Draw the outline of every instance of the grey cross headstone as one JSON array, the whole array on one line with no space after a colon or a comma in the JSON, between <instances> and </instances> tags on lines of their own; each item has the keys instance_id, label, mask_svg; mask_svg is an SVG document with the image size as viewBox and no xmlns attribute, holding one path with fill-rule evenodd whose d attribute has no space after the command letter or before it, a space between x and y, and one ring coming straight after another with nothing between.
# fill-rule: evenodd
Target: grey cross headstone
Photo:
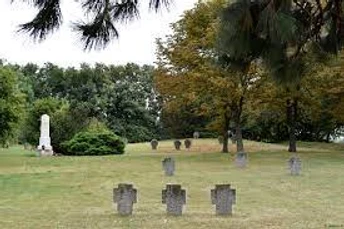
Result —
<instances>
[{"instance_id":1,"label":"grey cross headstone","mask_svg":"<svg viewBox=\"0 0 344 229\"><path fill-rule=\"evenodd\" d=\"M217 185L214 187L216 188L211 190L211 196L212 204L216 204L216 214L219 215L231 215L232 213L232 205L236 203L236 191L235 189L231 189L230 184L219 184L221 185Z\"/></svg>"},{"instance_id":2,"label":"grey cross headstone","mask_svg":"<svg viewBox=\"0 0 344 229\"><path fill-rule=\"evenodd\" d=\"M175 139L174 144L176 150L180 150L181 144L182 144L180 140L176 140Z\"/></svg>"},{"instance_id":3,"label":"grey cross headstone","mask_svg":"<svg viewBox=\"0 0 344 229\"><path fill-rule=\"evenodd\" d=\"M193 134L193 138L196 139L198 139L200 137L200 133L197 131L196 130Z\"/></svg>"},{"instance_id":4,"label":"grey cross headstone","mask_svg":"<svg viewBox=\"0 0 344 229\"><path fill-rule=\"evenodd\" d=\"M158 140L154 139L151 141L151 146L153 150L156 150L158 145Z\"/></svg>"},{"instance_id":5,"label":"grey cross headstone","mask_svg":"<svg viewBox=\"0 0 344 229\"><path fill-rule=\"evenodd\" d=\"M301 171L301 159L299 157L295 156L294 156L290 158L288 162L291 175L300 175Z\"/></svg>"},{"instance_id":6,"label":"grey cross headstone","mask_svg":"<svg viewBox=\"0 0 344 229\"><path fill-rule=\"evenodd\" d=\"M186 149L190 149L191 145L192 145L192 141L189 139L185 139L184 144Z\"/></svg>"},{"instance_id":7,"label":"grey cross headstone","mask_svg":"<svg viewBox=\"0 0 344 229\"><path fill-rule=\"evenodd\" d=\"M247 163L247 153L243 152L237 152L235 162L237 166L237 167L242 168L246 167Z\"/></svg>"},{"instance_id":8,"label":"grey cross headstone","mask_svg":"<svg viewBox=\"0 0 344 229\"><path fill-rule=\"evenodd\" d=\"M181 188L181 185L175 184L167 184L165 190L162 190L162 202L163 204L167 204L167 214L174 215L178 216L183 214L182 213L183 205L187 204L186 203L186 191Z\"/></svg>"},{"instance_id":9,"label":"grey cross headstone","mask_svg":"<svg viewBox=\"0 0 344 229\"><path fill-rule=\"evenodd\" d=\"M118 204L117 205L117 210L120 215L131 215L133 210L133 204L138 202L137 201L137 190L133 188L133 184L129 184L121 183L122 184L118 184L118 187L113 189L113 202Z\"/></svg>"},{"instance_id":10,"label":"grey cross headstone","mask_svg":"<svg viewBox=\"0 0 344 229\"><path fill-rule=\"evenodd\" d=\"M165 158L162 162L163 168L165 172L165 175L168 176L172 176L174 175L175 167L175 163L174 159L169 157L170 158Z\"/></svg>"}]
</instances>

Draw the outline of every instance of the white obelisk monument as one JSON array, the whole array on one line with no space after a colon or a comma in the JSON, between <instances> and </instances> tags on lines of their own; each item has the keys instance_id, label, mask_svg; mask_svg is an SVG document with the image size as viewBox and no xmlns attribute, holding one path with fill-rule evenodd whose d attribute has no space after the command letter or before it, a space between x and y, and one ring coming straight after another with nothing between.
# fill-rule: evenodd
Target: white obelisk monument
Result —
<instances>
[{"instance_id":1,"label":"white obelisk monument","mask_svg":"<svg viewBox=\"0 0 344 229\"><path fill-rule=\"evenodd\" d=\"M41 116L40 134L38 150L40 154L40 156L52 156L53 154L53 150L51 145L50 130L50 117L46 114L45 114Z\"/></svg>"}]
</instances>

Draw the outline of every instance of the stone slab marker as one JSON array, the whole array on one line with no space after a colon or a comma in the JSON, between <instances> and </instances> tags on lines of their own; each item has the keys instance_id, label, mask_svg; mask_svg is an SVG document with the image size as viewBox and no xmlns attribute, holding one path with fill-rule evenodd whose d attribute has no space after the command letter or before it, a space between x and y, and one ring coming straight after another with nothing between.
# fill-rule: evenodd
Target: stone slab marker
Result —
<instances>
[{"instance_id":1,"label":"stone slab marker","mask_svg":"<svg viewBox=\"0 0 344 229\"><path fill-rule=\"evenodd\" d=\"M118 187L113 189L113 202L118 204L117 205L117 210L120 215L131 215L133 210L133 204L138 202L137 201L137 190L133 188L133 184L129 184L121 183L123 184L118 184Z\"/></svg>"},{"instance_id":2,"label":"stone slab marker","mask_svg":"<svg viewBox=\"0 0 344 229\"><path fill-rule=\"evenodd\" d=\"M181 145L182 145L181 141L177 140L176 141L175 139L174 144L176 150L180 150Z\"/></svg>"},{"instance_id":3,"label":"stone slab marker","mask_svg":"<svg viewBox=\"0 0 344 229\"><path fill-rule=\"evenodd\" d=\"M167 214L177 216L182 215L182 211L183 207L186 203L186 191L181 188L181 185L175 184L168 184L170 185L166 185L166 189L162 191L162 203L167 205Z\"/></svg>"},{"instance_id":4,"label":"stone slab marker","mask_svg":"<svg viewBox=\"0 0 344 229\"><path fill-rule=\"evenodd\" d=\"M40 156L49 156L53 155L53 150L51 145L50 130L50 118L47 114L43 114L41 117L40 133L39 144L37 148L40 154Z\"/></svg>"},{"instance_id":5,"label":"stone slab marker","mask_svg":"<svg viewBox=\"0 0 344 229\"><path fill-rule=\"evenodd\" d=\"M232 205L236 203L236 190L231 188L229 184L219 184L221 185L217 185L214 187L216 188L211 190L211 198L212 204L216 205L216 214L219 215L231 215L232 213Z\"/></svg>"},{"instance_id":6,"label":"stone slab marker","mask_svg":"<svg viewBox=\"0 0 344 229\"><path fill-rule=\"evenodd\" d=\"M173 158L165 158L162 162L163 169L164 169L166 177L167 176L172 176L174 175L175 167L175 162Z\"/></svg>"},{"instance_id":7,"label":"stone slab marker","mask_svg":"<svg viewBox=\"0 0 344 229\"><path fill-rule=\"evenodd\" d=\"M154 138L151 142L151 144L152 150L156 150L158 145L158 141L155 139Z\"/></svg>"},{"instance_id":8,"label":"stone slab marker","mask_svg":"<svg viewBox=\"0 0 344 229\"><path fill-rule=\"evenodd\" d=\"M196 139L198 139L200 137L200 133L197 131L196 130L193 134L193 138Z\"/></svg>"},{"instance_id":9,"label":"stone slab marker","mask_svg":"<svg viewBox=\"0 0 344 229\"><path fill-rule=\"evenodd\" d=\"M247 156L248 158L247 153L243 152L238 152L236 155L235 162L237 166L237 167L242 168L246 167L248 159L247 160Z\"/></svg>"},{"instance_id":10,"label":"stone slab marker","mask_svg":"<svg viewBox=\"0 0 344 229\"><path fill-rule=\"evenodd\" d=\"M291 175L300 175L301 171L301 159L298 157L296 156L294 156L290 158L288 162L289 166L289 168Z\"/></svg>"},{"instance_id":11,"label":"stone slab marker","mask_svg":"<svg viewBox=\"0 0 344 229\"><path fill-rule=\"evenodd\" d=\"M184 144L186 149L190 149L191 145L192 145L192 141L189 139L185 139Z\"/></svg>"}]
</instances>

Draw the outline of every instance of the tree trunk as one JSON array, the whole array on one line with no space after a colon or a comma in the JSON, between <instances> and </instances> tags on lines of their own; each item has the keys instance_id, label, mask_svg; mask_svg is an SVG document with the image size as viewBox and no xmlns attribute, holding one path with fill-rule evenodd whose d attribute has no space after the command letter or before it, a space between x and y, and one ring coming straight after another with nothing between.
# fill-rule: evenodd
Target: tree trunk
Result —
<instances>
[{"instance_id":1,"label":"tree trunk","mask_svg":"<svg viewBox=\"0 0 344 229\"><path fill-rule=\"evenodd\" d=\"M223 134L223 142L222 153L229 153L228 144L228 134L226 130Z\"/></svg>"},{"instance_id":2,"label":"tree trunk","mask_svg":"<svg viewBox=\"0 0 344 229\"><path fill-rule=\"evenodd\" d=\"M236 139L237 153L242 152L244 152L244 148L242 135L241 124L242 123L238 122L236 124Z\"/></svg>"},{"instance_id":3,"label":"tree trunk","mask_svg":"<svg viewBox=\"0 0 344 229\"><path fill-rule=\"evenodd\" d=\"M222 137L223 135L223 142L222 153L229 153L228 144L228 129L230 121L230 120L227 115L226 113L224 116L224 123Z\"/></svg>"},{"instance_id":4,"label":"tree trunk","mask_svg":"<svg viewBox=\"0 0 344 229\"><path fill-rule=\"evenodd\" d=\"M329 143L331 138L331 133L327 133L326 138L326 142Z\"/></svg>"},{"instance_id":5,"label":"tree trunk","mask_svg":"<svg viewBox=\"0 0 344 229\"><path fill-rule=\"evenodd\" d=\"M297 109L297 100L293 99L294 100L288 99L287 100L287 115L289 134L289 146L288 151L291 152L297 152L296 145L296 127Z\"/></svg>"},{"instance_id":6,"label":"tree trunk","mask_svg":"<svg viewBox=\"0 0 344 229\"><path fill-rule=\"evenodd\" d=\"M241 97L241 98L238 105L237 110L235 113L235 117L236 135L236 139L237 153L242 153L244 152L244 148L242 135L241 122L241 118L243 103L243 97Z\"/></svg>"}]
</instances>

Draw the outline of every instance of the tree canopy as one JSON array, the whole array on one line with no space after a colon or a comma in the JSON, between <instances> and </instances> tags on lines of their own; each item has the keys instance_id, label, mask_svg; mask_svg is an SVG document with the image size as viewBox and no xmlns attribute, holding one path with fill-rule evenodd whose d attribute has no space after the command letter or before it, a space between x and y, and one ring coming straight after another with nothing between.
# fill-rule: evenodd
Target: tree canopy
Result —
<instances>
[{"instance_id":1,"label":"tree canopy","mask_svg":"<svg viewBox=\"0 0 344 229\"><path fill-rule=\"evenodd\" d=\"M177 22L172 24L173 33L165 38L158 41L158 68L156 72L156 82L158 90L164 99L165 109L179 109L187 105L194 107L195 113L211 117L211 122L208 122L208 126L217 131L224 136L223 152L227 152L228 131L231 127L235 130L237 138L238 151L243 151L243 147L241 135L241 118L245 101L250 93L254 93L255 89L260 83L262 79L262 73L255 64L247 63L223 64L221 57L221 53L216 50L216 37L219 25L219 12L223 9L225 1L217 0L218 1L199 2L194 9L186 11L182 19Z\"/></svg>"},{"instance_id":2,"label":"tree canopy","mask_svg":"<svg viewBox=\"0 0 344 229\"><path fill-rule=\"evenodd\" d=\"M12 137L17 126L19 121L21 120L21 116L23 112L23 106L22 102L24 101L24 94L21 93L19 89L18 84L16 72L12 69L8 67L0 65L0 143L5 143L8 139Z\"/></svg>"}]
</instances>

